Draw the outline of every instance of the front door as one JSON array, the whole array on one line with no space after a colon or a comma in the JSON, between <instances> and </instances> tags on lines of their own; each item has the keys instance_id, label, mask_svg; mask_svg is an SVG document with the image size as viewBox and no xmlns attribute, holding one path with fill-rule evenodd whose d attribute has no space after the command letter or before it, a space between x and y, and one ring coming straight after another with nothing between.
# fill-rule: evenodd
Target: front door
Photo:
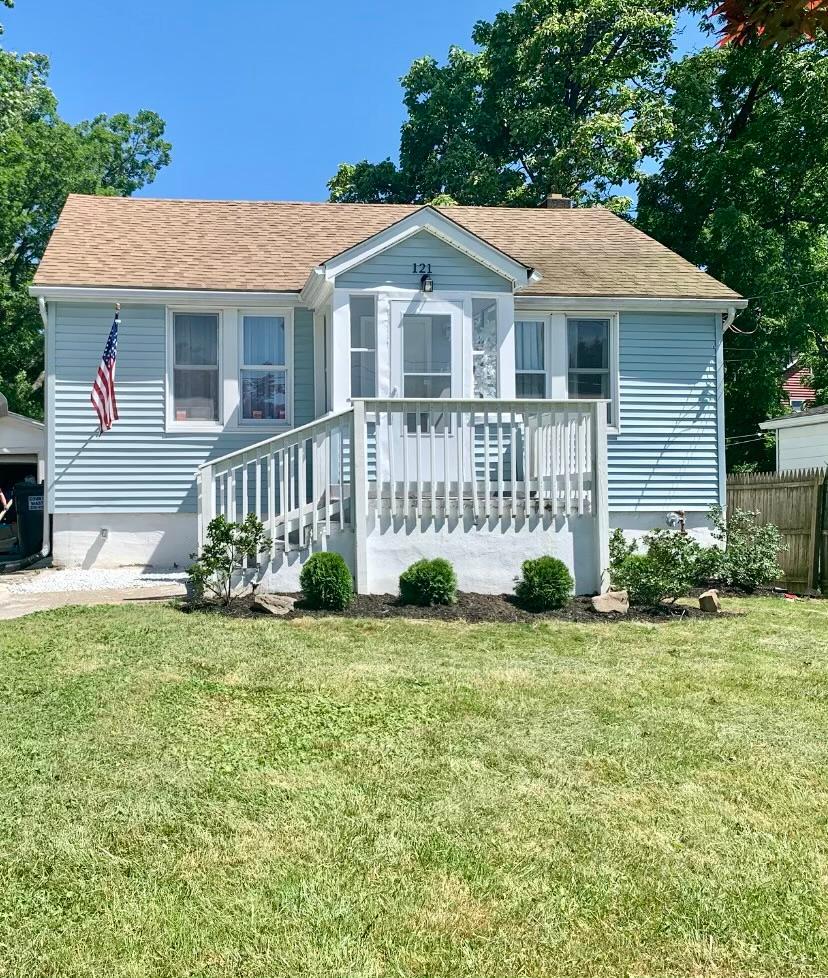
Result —
<instances>
[{"instance_id":1,"label":"front door","mask_svg":"<svg viewBox=\"0 0 828 978\"><path fill-rule=\"evenodd\" d=\"M417 297L409 300L392 300L390 323L390 379L389 390L391 397L429 401L463 396L463 303ZM417 470L429 485L434 481L435 488L446 479L444 459L457 453L453 447L456 436L448 415L437 411L414 410L388 418L381 427L388 429L376 432L379 438L386 437L393 456L387 471L380 474L383 481L392 475L399 486L406 471L413 479ZM438 441L437 446L429 444L432 438ZM435 459L433 471L430 461L433 455Z\"/></svg>"}]
</instances>

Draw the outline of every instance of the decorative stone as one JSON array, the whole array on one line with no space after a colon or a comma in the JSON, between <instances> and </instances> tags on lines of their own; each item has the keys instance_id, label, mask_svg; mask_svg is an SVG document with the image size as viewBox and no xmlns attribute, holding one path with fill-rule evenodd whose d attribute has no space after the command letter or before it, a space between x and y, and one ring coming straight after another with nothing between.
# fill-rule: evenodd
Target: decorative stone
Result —
<instances>
[{"instance_id":1,"label":"decorative stone","mask_svg":"<svg viewBox=\"0 0 828 978\"><path fill-rule=\"evenodd\" d=\"M615 590L591 597L593 610L600 614L627 614L629 610L629 598L627 590Z\"/></svg>"},{"instance_id":2,"label":"decorative stone","mask_svg":"<svg viewBox=\"0 0 828 978\"><path fill-rule=\"evenodd\" d=\"M284 595L265 593L257 593L254 597L252 603L253 610L262 613L269 614L275 616L284 616L290 613L293 609L296 602L296 598Z\"/></svg>"},{"instance_id":3,"label":"decorative stone","mask_svg":"<svg viewBox=\"0 0 828 978\"><path fill-rule=\"evenodd\" d=\"M721 605L719 596L719 592L715 589L710 589L699 595L699 607L704 612L712 614L719 614L721 611Z\"/></svg>"}]
</instances>

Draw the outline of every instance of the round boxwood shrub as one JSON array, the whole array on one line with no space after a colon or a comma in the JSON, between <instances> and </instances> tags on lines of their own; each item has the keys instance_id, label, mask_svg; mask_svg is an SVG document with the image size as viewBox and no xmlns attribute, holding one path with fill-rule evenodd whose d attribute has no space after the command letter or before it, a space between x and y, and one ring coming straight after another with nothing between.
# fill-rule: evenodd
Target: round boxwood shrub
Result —
<instances>
[{"instance_id":1,"label":"round boxwood shrub","mask_svg":"<svg viewBox=\"0 0 828 978\"><path fill-rule=\"evenodd\" d=\"M541 611L562 608L570 601L574 587L574 581L566 565L559 559L549 556L544 556L539 558L524 561L522 565L522 576L518 581L515 588L516 597L523 606L531 610Z\"/></svg>"},{"instance_id":2,"label":"round boxwood shrub","mask_svg":"<svg viewBox=\"0 0 828 978\"><path fill-rule=\"evenodd\" d=\"M426 606L455 604L457 595L457 579L450 561L440 558L430 560L424 559L416 562L401 574L399 581L400 599L403 604Z\"/></svg>"},{"instance_id":3,"label":"round boxwood shrub","mask_svg":"<svg viewBox=\"0 0 828 978\"><path fill-rule=\"evenodd\" d=\"M301 569L300 582L306 604L314 609L342 610L350 604L353 598L353 583L351 574L342 556L334 552L319 552L312 555Z\"/></svg>"}]
</instances>

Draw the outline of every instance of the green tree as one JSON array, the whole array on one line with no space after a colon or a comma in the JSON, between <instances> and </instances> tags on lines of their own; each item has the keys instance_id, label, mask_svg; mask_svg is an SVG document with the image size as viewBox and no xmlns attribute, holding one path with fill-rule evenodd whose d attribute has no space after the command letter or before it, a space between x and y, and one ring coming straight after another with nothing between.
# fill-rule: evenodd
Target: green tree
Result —
<instances>
[{"instance_id":1,"label":"green tree","mask_svg":"<svg viewBox=\"0 0 828 978\"><path fill-rule=\"evenodd\" d=\"M824 40L775 48L755 44L704 49L677 62L668 73L673 136L660 171L640 182L638 223L646 231L745 296L758 298L738 317L725 342L726 405L729 464L769 461L763 440L741 440L756 434L758 422L780 412L781 372L794 354L804 353L820 383L828 381L823 337L828 335L828 193L825 162L828 158L828 51Z\"/></svg>"},{"instance_id":2,"label":"green tree","mask_svg":"<svg viewBox=\"0 0 828 978\"><path fill-rule=\"evenodd\" d=\"M425 202L444 194L462 204L538 205L550 191L563 193L584 204L599 202L623 212L630 200L617 194L621 185L636 178L643 160L654 153L669 132L661 81L672 51L676 4L663 0L645 4L623 0L519 0L513 10L498 14L492 22L478 22L473 31L475 53L452 47L443 66L428 56L415 61L402 80L407 118L401 130L399 168L391 160L342 164L328 185L332 201Z\"/></svg>"},{"instance_id":3,"label":"green tree","mask_svg":"<svg viewBox=\"0 0 828 978\"><path fill-rule=\"evenodd\" d=\"M102 115L74 126L59 119L56 98L47 85L49 65L46 56L34 54L20 55L0 48L0 332L3 354L0 358L0 390L7 396L11 409L38 417L42 416L41 378L43 369L42 326L35 302L27 295L31 280L69 192L127 196L152 181L160 168L169 163L171 145L164 140L164 122L153 112L143 110L134 115Z\"/></svg>"}]
</instances>

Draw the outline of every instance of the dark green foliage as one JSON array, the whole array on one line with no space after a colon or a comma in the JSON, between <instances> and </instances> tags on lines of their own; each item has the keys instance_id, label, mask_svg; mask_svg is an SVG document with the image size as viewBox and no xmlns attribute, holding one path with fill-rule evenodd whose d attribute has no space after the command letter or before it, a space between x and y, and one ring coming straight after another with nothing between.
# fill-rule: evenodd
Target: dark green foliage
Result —
<instances>
[{"instance_id":1,"label":"dark green foliage","mask_svg":"<svg viewBox=\"0 0 828 978\"><path fill-rule=\"evenodd\" d=\"M400 575L399 583L400 599L403 604L426 606L455 604L457 594L457 579L451 563L443 558L425 559L416 562Z\"/></svg>"},{"instance_id":2,"label":"dark green foliage","mask_svg":"<svg viewBox=\"0 0 828 978\"><path fill-rule=\"evenodd\" d=\"M28 295L28 287L69 193L127 196L153 181L158 171L170 162L170 145L164 138L164 122L156 113L142 109L133 116L125 114L99 115L92 120L70 125L59 117L56 97L48 86L49 60L44 54L18 54L0 48L0 334L3 340L3 354L0 358L0 391L7 397L10 409L41 419L43 411L43 345L42 324L35 299Z\"/></svg>"},{"instance_id":3,"label":"dark green foliage","mask_svg":"<svg viewBox=\"0 0 828 978\"><path fill-rule=\"evenodd\" d=\"M306 603L312 608L330 610L342 610L350 604L353 598L353 580L344 558L338 553L325 551L313 554L303 566L300 576L300 583Z\"/></svg>"},{"instance_id":4,"label":"dark green foliage","mask_svg":"<svg viewBox=\"0 0 828 978\"><path fill-rule=\"evenodd\" d=\"M759 519L760 514L737 509L728 514L727 519L719 506L711 509L711 518L714 524L716 537L725 549L716 551L721 556L710 576L725 584L751 591L761 586L771 584L784 575L778 560L779 554L785 550L778 527L772 524L760 524Z\"/></svg>"},{"instance_id":5,"label":"dark green foliage","mask_svg":"<svg viewBox=\"0 0 828 978\"><path fill-rule=\"evenodd\" d=\"M522 565L522 577L516 582L515 593L518 600L526 609L538 611L563 608L570 600L574 589L574 581L567 567L560 559L548 556L524 561Z\"/></svg>"},{"instance_id":6,"label":"dark green foliage","mask_svg":"<svg viewBox=\"0 0 828 978\"><path fill-rule=\"evenodd\" d=\"M684 595L700 580L710 559L705 549L691 537L680 533L663 529L655 529L645 536L646 553L637 553L637 543L625 543L622 532L617 528L612 537L610 547L610 575L613 586L627 590L632 604L652 606L666 599L674 600Z\"/></svg>"},{"instance_id":7,"label":"dark green foliage","mask_svg":"<svg viewBox=\"0 0 828 978\"><path fill-rule=\"evenodd\" d=\"M669 70L665 92L673 130L660 169L641 181L637 222L647 232L746 297L759 297L734 320L736 328L725 335L726 424L728 436L746 436L728 446L728 468L754 461L761 468L772 468L772 437L755 437L759 422L782 413L781 384L784 368L797 353L813 371L817 390L828 394L828 181L823 177L828 150L828 38L822 33L811 41L780 48L757 45L702 48L679 61Z\"/></svg>"},{"instance_id":8,"label":"dark green foliage","mask_svg":"<svg viewBox=\"0 0 828 978\"><path fill-rule=\"evenodd\" d=\"M537 206L550 191L567 194L581 203L601 203L616 210L626 210L630 199L618 195L621 185L636 178L642 159L655 153L669 131L660 83L671 52L676 6L669 0L654 0L645 6L620 0L518 0L513 9L499 13L491 22L479 21L472 30L473 52L452 45L443 65L428 55L415 60L402 80L407 117L400 133L399 168L390 160L342 164L328 185L332 201L427 202L445 194L462 204Z\"/></svg>"},{"instance_id":9,"label":"dark green foliage","mask_svg":"<svg viewBox=\"0 0 828 978\"><path fill-rule=\"evenodd\" d=\"M208 526L207 541L188 573L195 598L202 601L207 592L226 606L235 598L239 596L236 589L247 563L256 561L261 554L270 548L270 537L266 534L263 524L252 514L248 514L243 523L231 523L222 515L215 517Z\"/></svg>"}]
</instances>

